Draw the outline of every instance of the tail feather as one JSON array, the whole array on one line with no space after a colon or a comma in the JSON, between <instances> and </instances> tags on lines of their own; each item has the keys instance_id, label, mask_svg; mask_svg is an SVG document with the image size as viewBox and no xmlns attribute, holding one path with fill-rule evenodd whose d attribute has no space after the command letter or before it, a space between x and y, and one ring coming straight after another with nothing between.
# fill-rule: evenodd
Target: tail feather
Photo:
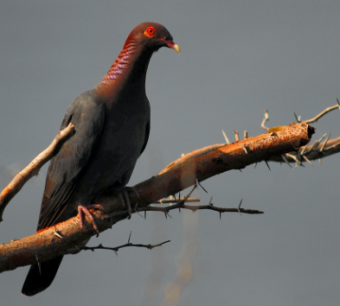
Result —
<instances>
[{"instance_id":1,"label":"tail feather","mask_svg":"<svg viewBox=\"0 0 340 306\"><path fill-rule=\"evenodd\" d=\"M62 260L63 256L59 256L46 262L40 263L40 271L37 263L36 265L32 265L29 271L23 286L22 290L22 294L29 296L32 296L44 290L49 287L54 279L59 267Z\"/></svg>"}]
</instances>

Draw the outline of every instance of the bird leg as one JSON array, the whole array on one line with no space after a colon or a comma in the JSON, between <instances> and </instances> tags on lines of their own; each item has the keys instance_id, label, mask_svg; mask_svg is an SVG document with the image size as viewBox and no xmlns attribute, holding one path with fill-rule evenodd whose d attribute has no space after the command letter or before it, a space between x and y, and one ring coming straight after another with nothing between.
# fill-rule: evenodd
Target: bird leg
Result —
<instances>
[{"instance_id":1,"label":"bird leg","mask_svg":"<svg viewBox=\"0 0 340 306\"><path fill-rule=\"evenodd\" d=\"M128 219L132 218L131 217L132 211L131 206L131 202L125 187L118 192L118 194L120 198L123 203L124 207L128 206L127 207L128 211Z\"/></svg>"},{"instance_id":2,"label":"bird leg","mask_svg":"<svg viewBox=\"0 0 340 306\"><path fill-rule=\"evenodd\" d=\"M118 191L118 194L120 198L123 203L124 207L126 207L127 205L128 211L128 219L132 218L131 217L132 212L131 203L128 193L125 187L122 188L122 189ZM138 198L139 200L140 196L137 190L133 187L129 187L136 195Z\"/></svg>"},{"instance_id":3,"label":"bird leg","mask_svg":"<svg viewBox=\"0 0 340 306\"><path fill-rule=\"evenodd\" d=\"M99 204L91 204L93 205L89 205L86 207L82 205L78 205L78 211L80 222L82 227L84 227L84 215L86 215L89 219L92 226L97 235L98 238L99 234L99 231L96 223L92 215L89 210L90 209L103 209L103 207Z\"/></svg>"}]
</instances>

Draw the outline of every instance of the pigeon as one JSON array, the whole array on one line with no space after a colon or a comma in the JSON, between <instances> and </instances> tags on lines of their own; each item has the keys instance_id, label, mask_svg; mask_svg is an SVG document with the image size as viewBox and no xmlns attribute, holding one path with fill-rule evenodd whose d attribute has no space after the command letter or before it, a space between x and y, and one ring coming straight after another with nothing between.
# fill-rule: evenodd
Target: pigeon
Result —
<instances>
[{"instance_id":1,"label":"pigeon","mask_svg":"<svg viewBox=\"0 0 340 306\"><path fill-rule=\"evenodd\" d=\"M64 144L59 152L51 161L48 169L39 218L38 225L38 231L66 220L79 214L82 223L84 214L88 216L93 226L94 230L99 231L88 209L92 207L98 198L107 194L123 191L131 176L138 158L144 151L148 141L150 130L150 105L145 90L146 74L149 62L153 53L163 47L171 48L180 54L180 47L173 42L173 38L167 29L160 24L152 22L144 22L133 29L127 38L121 52L105 76L94 88L79 95L70 106L65 115L61 125L61 130L71 123L75 126L76 133ZM31 266L22 289L22 294L32 296L44 290L50 286L54 279L64 255L60 255L50 260L35 264Z\"/></svg>"}]
</instances>

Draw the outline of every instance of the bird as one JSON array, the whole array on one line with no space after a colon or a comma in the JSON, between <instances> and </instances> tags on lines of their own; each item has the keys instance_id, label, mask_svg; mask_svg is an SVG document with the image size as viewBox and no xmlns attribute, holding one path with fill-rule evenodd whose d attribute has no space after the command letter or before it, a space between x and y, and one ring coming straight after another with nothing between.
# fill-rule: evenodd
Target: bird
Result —
<instances>
[{"instance_id":1,"label":"bird","mask_svg":"<svg viewBox=\"0 0 340 306\"><path fill-rule=\"evenodd\" d=\"M112 65L107 73L95 87L79 95L69 107L62 122L60 130L64 128L71 123L75 126L75 135L64 144L56 156L52 158L48 169L37 228L38 231L78 215L82 223L83 214L92 217L88 210L92 203L96 203L96 199L106 194L122 191L129 181L138 158L144 151L149 138L150 128L150 106L145 89L146 75L149 63L153 53L163 47L171 48L180 54L180 47L174 43L173 38L167 29L162 24L151 22L144 22L135 27L128 36L119 55ZM48 288L53 281L63 258L62 254L50 260L35 264L31 266L22 288L22 294L32 296ZM98 231L95 223L91 221L94 230Z\"/></svg>"}]
</instances>

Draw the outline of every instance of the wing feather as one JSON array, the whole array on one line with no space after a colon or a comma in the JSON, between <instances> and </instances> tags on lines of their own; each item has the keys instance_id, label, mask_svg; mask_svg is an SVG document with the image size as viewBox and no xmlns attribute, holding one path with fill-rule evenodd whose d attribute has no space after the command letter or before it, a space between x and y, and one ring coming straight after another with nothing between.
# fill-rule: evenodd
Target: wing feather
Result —
<instances>
[{"instance_id":1,"label":"wing feather","mask_svg":"<svg viewBox=\"0 0 340 306\"><path fill-rule=\"evenodd\" d=\"M67 206L69 200L77 186L81 174L84 170L89 162L92 154L100 137L104 125L105 117L104 106L96 101L93 91L88 91L77 97L68 110L61 125L61 129L65 128L71 121L75 126L76 133L63 146L57 155L52 159L48 169L45 187L38 224L38 230L52 225L63 220L57 220L64 211Z\"/></svg>"}]
</instances>

